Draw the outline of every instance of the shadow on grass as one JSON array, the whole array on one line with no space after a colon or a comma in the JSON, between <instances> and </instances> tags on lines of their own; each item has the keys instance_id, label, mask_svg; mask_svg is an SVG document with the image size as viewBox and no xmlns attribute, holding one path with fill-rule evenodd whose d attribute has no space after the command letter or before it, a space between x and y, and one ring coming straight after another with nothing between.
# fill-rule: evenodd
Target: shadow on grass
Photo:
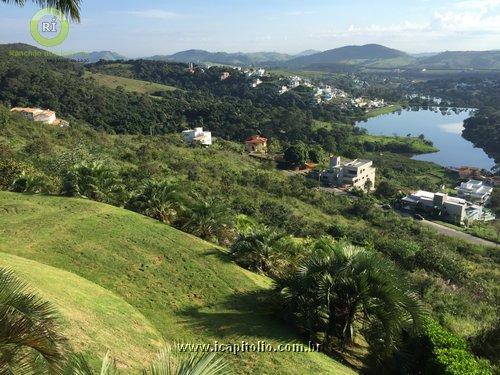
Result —
<instances>
[{"instance_id":1,"label":"shadow on grass","mask_svg":"<svg viewBox=\"0 0 500 375\"><path fill-rule=\"evenodd\" d=\"M247 340L253 337L257 340L268 339L272 339L286 342L296 340L297 336L293 333L293 328L288 326L276 317L274 310L270 307L265 307L272 305L273 300L270 291L263 290L244 293L234 294L221 303L211 307L197 307L193 306L183 310L180 314L186 319L185 324L195 331L202 331L211 336L223 339L226 337L245 337Z\"/></svg>"}]
</instances>

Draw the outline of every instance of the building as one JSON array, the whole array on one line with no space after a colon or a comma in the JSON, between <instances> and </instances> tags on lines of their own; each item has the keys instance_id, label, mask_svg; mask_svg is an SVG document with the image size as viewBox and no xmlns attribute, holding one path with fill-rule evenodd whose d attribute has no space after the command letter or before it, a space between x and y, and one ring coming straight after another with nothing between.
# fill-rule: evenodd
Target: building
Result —
<instances>
[{"instance_id":1,"label":"building","mask_svg":"<svg viewBox=\"0 0 500 375\"><path fill-rule=\"evenodd\" d=\"M229 78L230 77L230 73L228 72L223 72L220 77L220 80L223 81Z\"/></svg>"},{"instance_id":2,"label":"building","mask_svg":"<svg viewBox=\"0 0 500 375\"><path fill-rule=\"evenodd\" d=\"M340 156L332 156L330 159L330 167L328 171L322 173L322 178L329 186L342 186L358 188L365 191L368 190L374 190L376 171L371 160L359 159L343 162Z\"/></svg>"},{"instance_id":3,"label":"building","mask_svg":"<svg viewBox=\"0 0 500 375\"><path fill-rule=\"evenodd\" d=\"M263 82L262 80L258 79L257 79L253 81L251 86L254 88L255 88L262 84Z\"/></svg>"},{"instance_id":4,"label":"building","mask_svg":"<svg viewBox=\"0 0 500 375\"><path fill-rule=\"evenodd\" d=\"M69 126L69 122L57 118L55 112L50 110L45 110L37 108L21 107L16 107L11 109L11 112L15 112L21 114L28 119L35 122L40 122L51 125L59 126L63 128Z\"/></svg>"},{"instance_id":5,"label":"building","mask_svg":"<svg viewBox=\"0 0 500 375\"><path fill-rule=\"evenodd\" d=\"M289 88L286 86L282 86L280 90L278 92L279 95L281 95L289 91Z\"/></svg>"},{"instance_id":6,"label":"building","mask_svg":"<svg viewBox=\"0 0 500 375\"><path fill-rule=\"evenodd\" d=\"M57 120L55 112L50 110L44 110L37 108L32 108L16 107L11 109L11 112L15 112L20 113L29 120L37 122L42 122L48 124L54 124Z\"/></svg>"},{"instance_id":7,"label":"building","mask_svg":"<svg viewBox=\"0 0 500 375\"><path fill-rule=\"evenodd\" d=\"M263 154L267 153L267 139L259 135L256 135L249 138L245 141L245 147L247 152L252 153L256 153Z\"/></svg>"},{"instance_id":8,"label":"building","mask_svg":"<svg viewBox=\"0 0 500 375\"><path fill-rule=\"evenodd\" d=\"M458 172L461 179L469 179L478 178L481 176L481 172L480 168L470 167L464 166L460 168L459 168Z\"/></svg>"},{"instance_id":9,"label":"building","mask_svg":"<svg viewBox=\"0 0 500 375\"><path fill-rule=\"evenodd\" d=\"M434 193L420 190L402 199L403 208L423 212L437 216L447 221L460 225L472 223L474 221L490 221L495 220L495 216L489 211L480 206L469 202L462 198L451 197L443 193Z\"/></svg>"},{"instance_id":10,"label":"building","mask_svg":"<svg viewBox=\"0 0 500 375\"><path fill-rule=\"evenodd\" d=\"M493 186L482 181L476 180L469 180L469 181L461 183L461 185L457 188L458 196L469 201L476 203L483 204L487 202L491 195L493 191Z\"/></svg>"},{"instance_id":11,"label":"building","mask_svg":"<svg viewBox=\"0 0 500 375\"><path fill-rule=\"evenodd\" d=\"M198 127L193 129L183 131L182 134L184 138L185 141L189 144L199 144L207 146L212 145L212 136L211 132L207 131L204 131L202 127Z\"/></svg>"}]
</instances>

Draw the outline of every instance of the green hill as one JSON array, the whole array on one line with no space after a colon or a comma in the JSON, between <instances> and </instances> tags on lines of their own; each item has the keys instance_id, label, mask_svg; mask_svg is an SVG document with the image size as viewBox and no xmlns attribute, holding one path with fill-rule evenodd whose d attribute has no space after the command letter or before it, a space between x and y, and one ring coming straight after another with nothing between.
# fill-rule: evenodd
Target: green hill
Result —
<instances>
[{"instance_id":1,"label":"green hill","mask_svg":"<svg viewBox=\"0 0 500 375\"><path fill-rule=\"evenodd\" d=\"M98 363L100 357L109 349L118 359L118 367L126 369L141 367L145 358L153 358L156 353L162 346L163 341L160 335L147 319L133 307L115 294L75 274L28 259L5 253L0 253L0 266L8 267L32 286L39 295L55 304L63 318L64 332L76 350L83 351L94 363Z\"/></svg>"},{"instance_id":2,"label":"green hill","mask_svg":"<svg viewBox=\"0 0 500 375\"><path fill-rule=\"evenodd\" d=\"M127 58L115 52L109 51L96 51L92 52L79 52L65 56L70 59L75 60L86 63L94 63L103 60L109 61L126 60Z\"/></svg>"},{"instance_id":3,"label":"green hill","mask_svg":"<svg viewBox=\"0 0 500 375\"><path fill-rule=\"evenodd\" d=\"M68 331L79 348L87 352L91 349L109 347L121 363L134 366L135 362L127 358L129 352L146 357L157 341L155 330L169 343L180 342L198 344L210 344L217 340L222 344L239 343L243 340L256 344L260 339L273 346L297 340L291 330L274 319L262 306L261 299L270 285L269 279L255 275L236 266L220 248L150 219L128 211L90 201L65 198L22 195L0 191L0 264L7 264L39 289L43 295L61 307L63 316L71 323L79 321L74 311L87 311L97 319L86 319L85 323L96 329L107 321L106 316L114 316L115 311L108 310L121 305L133 314L120 314L121 321L103 328L102 334L92 336L80 341L79 329L70 324ZM353 371L319 353L245 353L237 356L227 354L228 361L233 365L234 373L302 374L309 373L352 374ZM89 291L81 298L73 297L71 290ZM143 354L133 349L149 343ZM148 320L152 327L135 334L138 327L149 327ZM64 297L63 285L69 291ZM135 324L125 324L131 318Z\"/></svg>"},{"instance_id":4,"label":"green hill","mask_svg":"<svg viewBox=\"0 0 500 375\"><path fill-rule=\"evenodd\" d=\"M129 78L97 73L85 72L85 76L93 78L99 85L115 89L118 87L122 87L125 91L141 93L147 94L154 95L158 93L172 91L177 89L174 87L156 83Z\"/></svg>"},{"instance_id":5,"label":"green hill","mask_svg":"<svg viewBox=\"0 0 500 375\"><path fill-rule=\"evenodd\" d=\"M374 44L368 44L361 46L346 46L306 56L298 57L289 61L287 66L295 68L323 67L340 65L359 65L361 66L373 64L381 64L386 60L396 61L403 60L406 65L410 57L406 53L380 45Z\"/></svg>"},{"instance_id":6,"label":"green hill","mask_svg":"<svg viewBox=\"0 0 500 375\"><path fill-rule=\"evenodd\" d=\"M500 50L493 50L491 51L448 51L440 53L439 54L419 59L419 67L430 69L456 70L469 69L477 69L496 70L500 69Z\"/></svg>"}]
</instances>

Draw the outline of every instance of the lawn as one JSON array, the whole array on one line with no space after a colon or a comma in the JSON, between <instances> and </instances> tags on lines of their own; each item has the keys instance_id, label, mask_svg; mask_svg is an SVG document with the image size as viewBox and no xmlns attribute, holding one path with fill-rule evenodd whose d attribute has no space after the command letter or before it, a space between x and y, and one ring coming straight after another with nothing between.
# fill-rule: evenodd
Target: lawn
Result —
<instances>
[{"instance_id":1,"label":"lawn","mask_svg":"<svg viewBox=\"0 0 500 375\"><path fill-rule=\"evenodd\" d=\"M297 338L290 327L277 320L262 302L270 287L270 280L242 269L235 265L222 249L153 220L125 210L90 201L55 197L33 196L0 192L0 251L3 261L11 264L10 259L16 259L14 266L22 277L36 285L48 299L59 305L64 304L68 310L62 312L70 322L72 311L85 311L99 308L99 314L114 315L106 301L85 300L85 306L78 298L66 295L64 300L59 300L63 285L72 286L85 285L109 292L106 296L117 304L122 303L137 312L140 325L153 327L149 335L128 339L121 328L110 328L113 337L120 337L119 343L109 343L110 337L104 334L91 337L95 341L87 346L82 341L82 349L87 351L92 347L109 347L120 362L125 362L127 349L140 347L147 339L155 341L155 330L168 342L201 343L239 343L243 340L253 344L261 340L274 346L281 343L296 342ZM235 374L263 373L272 374L354 374L352 370L320 353L271 353L225 354ZM5 253L34 261L41 275L28 275L30 261L9 257ZM56 275L59 282L48 282ZM77 331L73 340L81 340ZM144 352L144 363L149 354Z\"/></svg>"},{"instance_id":2,"label":"lawn","mask_svg":"<svg viewBox=\"0 0 500 375\"><path fill-rule=\"evenodd\" d=\"M426 143L422 140L417 137L410 137L388 136L371 135L365 134L367 135L360 135L357 140L361 143L367 142L381 145L386 146L390 144L394 145L399 144L404 145L408 145L408 149L410 154L421 154L438 152L439 150L435 147Z\"/></svg>"},{"instance_id":3,"label":"lawn","mask_svg":"<svg viewBox=\"0 0 500 375\"><path fill-rule=\"evenodd\" d=\"M98 84L114 89L118 87L123 87L123 89L127 91L148 94L152 95L161 92L165 92L177 90L175 87L146 81L137 80L135 79L97 73L86 72L85 75L94 79L95 79Z\"/></svg>"},{"instance_id":4,"label":"lawn","mask_svg":"<svg viewBox=\"0 0 500 375\"><path fill-rule=\"evenodd\" d=\"M398 111L402 109L402 105L390 105L383 107L368 111L365 116L367 117L365 118L370 118L379 116L392 113Z\"/></svg>"},{"instance_id":5,"label":"lawn","mask_svg":"<svg viewBox=\"0 0 500 375\"><path fill-rule=\"evenodd\" d=\"M162 340L160 335L147 319L133 307L115 294L75 274L31 260L5 253L0 253L0 267L7 267L13 271L28 284L38 294L45 299L52 302L62 316L65 336L69 337L72 347L79 351L84 351L95 365L108 349L115 354L119 360L118 367L124 369L137 368L141 366L145 358L153 358L162 345Z\"/></svg>"}]
</instances>

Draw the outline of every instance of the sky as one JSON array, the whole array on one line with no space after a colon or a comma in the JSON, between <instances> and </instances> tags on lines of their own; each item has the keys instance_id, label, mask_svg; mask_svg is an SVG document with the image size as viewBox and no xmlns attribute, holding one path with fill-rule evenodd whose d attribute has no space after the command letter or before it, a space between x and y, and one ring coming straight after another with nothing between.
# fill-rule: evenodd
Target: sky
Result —
<instances>
[{"instance_id":1,"label":"sky","mask_svg":"<svg viewBox=\"0 0 500 375\"><path fill-rule=\"evenodd\" d=\"M293 54L309 49L324 50L350 45L377 43L411 53L434 52L449 50L477 50L500 49L500 0L269 0L151 0L147 1L119 0L81 0L81 24L71 23L69 37L54 52L67 52L111 50L129 57L137 57L172 53L189 49L204 49L209 51L242 52L273 51ZM29 0L24 7L0 2L0 43L21 42L36 45L29 32L29 21L39 8Z\"/></svg>"}]
</instances>

